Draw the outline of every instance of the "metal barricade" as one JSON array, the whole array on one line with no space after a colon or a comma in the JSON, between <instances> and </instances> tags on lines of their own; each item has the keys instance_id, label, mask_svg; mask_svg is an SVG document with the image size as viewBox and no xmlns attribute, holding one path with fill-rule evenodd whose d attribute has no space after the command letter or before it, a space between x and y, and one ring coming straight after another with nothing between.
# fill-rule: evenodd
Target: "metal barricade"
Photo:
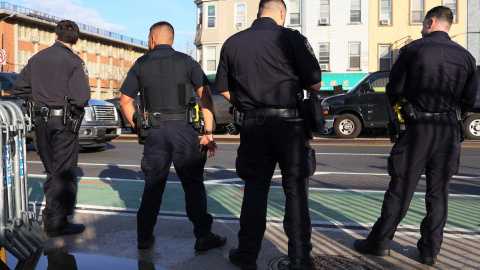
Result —
<instances>
[{"instance_id":1,"label":"metal barricade","mask_svg":"<svg viewBox=\"0 0 480 270\"><path fill-rule=\"evenodd\" d=\"M13 255L20 260L24 260L35 252L36 248L43 246L45 243L46 234L36 220L36 209L33 203L31 212L29 209L27 181L26 142L25 134L32 129L31 119L23 113L21 108L13 102L8 102L0 101L0 119L1 139L0 146L2 150L2 158L3 162L0 162L1 183L0 188L0 245Z\"/></svg>"}]
</instances>

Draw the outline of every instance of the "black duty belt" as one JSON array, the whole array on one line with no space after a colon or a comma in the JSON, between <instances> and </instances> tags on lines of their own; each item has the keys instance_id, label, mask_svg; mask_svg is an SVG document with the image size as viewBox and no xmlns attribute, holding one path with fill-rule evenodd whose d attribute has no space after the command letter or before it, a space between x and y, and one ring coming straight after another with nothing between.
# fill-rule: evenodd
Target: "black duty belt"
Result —
<instances>
[{"instance_id":1,"label":"black duty belt","mask_svg":"<svg viewBox=\"0 0 480 270\"><path fill-rule=\"evenodd\" d=\"M418 118L423 118L435 116L444 115L450 115L455 116L454 112L446 112L436 113L420 111L417 111L416 113Z\"/></svg>"},{"instance_id":2,"label":"black duty belt","mask_svg":"<svg viewBox=\"0 0 480 270\"><path fill-rule=\"evenodd\" d=\"M299 112L297 109L287 109L267 108L258 108L244 113L244 119L259 118L270 117L291 118L300 117Z\"/></svg>"},{"instance_id":3,"label":"black duty belt","mask_svg":"<svg viewBox=\"0 0 480 270\"><path fill-rule=\"evenodd\" d=\"M156 117L157 115L161 115L161 121L185 121L186 119L186 115L185 113L181 114L168 114L155 112L151 114L154 116L152 117Z\"/></svg>"},{"instance_id":4,"label":"black duty belt","mask_svg":"<svg viewBox=\"0 0 480 270\"><path fill-rule=\"evenodd\" d=\"M63 109L57 109L45 107L43 107L39 109L41 110L35 110L35 116L40 117L51 117L55 116L59 117L63 116ZM42 112L43 110L43 114Z\"/></svg>"}]
</instances>

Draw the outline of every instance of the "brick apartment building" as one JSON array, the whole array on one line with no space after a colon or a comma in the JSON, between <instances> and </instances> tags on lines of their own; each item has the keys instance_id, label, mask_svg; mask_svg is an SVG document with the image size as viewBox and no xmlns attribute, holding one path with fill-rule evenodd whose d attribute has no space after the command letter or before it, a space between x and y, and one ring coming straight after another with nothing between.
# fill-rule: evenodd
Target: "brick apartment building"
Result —
<instances>
[{"instance_id":1,"label":"brick apartment building","mask_svg":"<svg viewBox=\"0 0 480 270\"><path fill-rule=\"evenodd\" d=\"M89 73L92 98L97 99L107 99L119 96L119 89L129 69L137 58L145 54L148 50L146 42L142 41L83 24L77 23L80 29L80 38L78 42L72 49L86 63ZM5 51L6 59L5 63L2 67L3 72L20 72L34 54L54 44L54 30L57 22L64 19L58 17L5 2L0 2L0 20L1 48Z\"/></svg>"}]
</instances>

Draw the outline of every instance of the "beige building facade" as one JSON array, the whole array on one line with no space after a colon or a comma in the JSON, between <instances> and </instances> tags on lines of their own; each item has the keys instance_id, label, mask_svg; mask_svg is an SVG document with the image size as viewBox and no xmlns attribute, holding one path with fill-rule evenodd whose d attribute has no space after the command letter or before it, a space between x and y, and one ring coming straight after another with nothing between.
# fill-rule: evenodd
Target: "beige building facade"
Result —
<instances>
[{"instance_id":1,"label":"beige building facade","mask_svg":"<svg viewBox=\"0 0 480 270\"><path fill-rule=\"evenodd\" d=\"M196 56L198 61L207 75L211 75L216 74L219 59L220 51L224 42L232 35L251 26L252 22L257 18L259 0L194 0L197 7L197 26L194 44L196 47Z\"/></svg>"},{"instance_id":2,"label":"beige building facade","mask_svg":"<svg viewBox=\"0 0 480 270\"><path fill-rule=\"evenodd\" d=\"M370 0L370 13L369 54L369 71L386 70L390 69L399 50L404 46L414 40L421 38L422 22L427 12L433 7L442 5L450 7L454 14L454 22L451 27L449 34L452 40L465 48L467 37L466 33L467 11L467 0L406 0L402 1L386 0Z\"/></svg>"}]
</instances>

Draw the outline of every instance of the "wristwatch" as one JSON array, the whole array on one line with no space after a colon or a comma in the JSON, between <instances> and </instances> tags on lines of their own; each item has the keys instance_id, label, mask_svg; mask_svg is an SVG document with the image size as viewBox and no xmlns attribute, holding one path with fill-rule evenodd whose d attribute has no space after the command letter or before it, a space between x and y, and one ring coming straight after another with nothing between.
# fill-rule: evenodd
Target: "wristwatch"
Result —
<instances>
[{"instance_id":1,"label":"wristwatch","mask_svg":"<svg viewBox=\"0 0 480 270\"><path fill-rule=\"evenodd\" d=\"M209 131L205 130L204 135L213 135L213 131Z\"/></svg>"}]
</instances>

